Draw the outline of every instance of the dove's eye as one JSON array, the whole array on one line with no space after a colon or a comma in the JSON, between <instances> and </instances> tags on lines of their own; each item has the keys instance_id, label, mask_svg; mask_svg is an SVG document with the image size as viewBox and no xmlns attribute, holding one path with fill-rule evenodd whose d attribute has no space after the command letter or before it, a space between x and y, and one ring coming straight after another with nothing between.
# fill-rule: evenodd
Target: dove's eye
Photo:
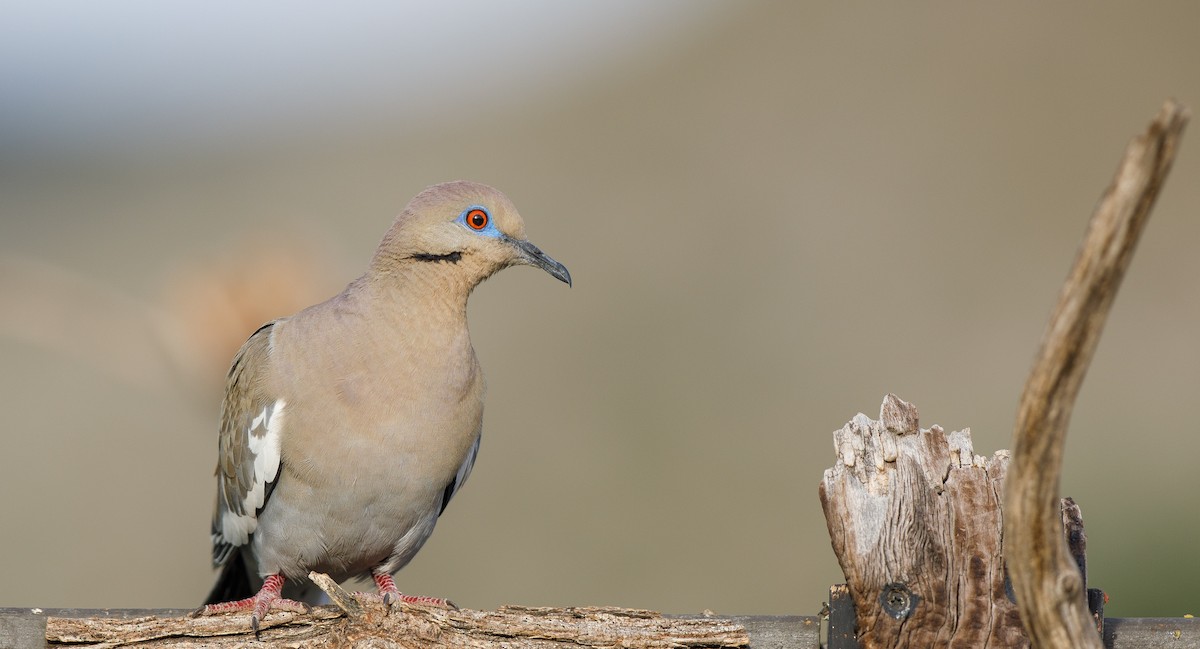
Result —
<instances>
[{"instance_id":1,"label":"dove's eye","mask_svg":"<svg viewBox=\"0 0 1200 649\"><path fill-rule=\"evenodd\" d=\"M483 230L488 224L490 219L488 214L483 208L473 208L468 211L465 216L465 221L468 226L474 230Z\"/></svg>"}]
</instances>

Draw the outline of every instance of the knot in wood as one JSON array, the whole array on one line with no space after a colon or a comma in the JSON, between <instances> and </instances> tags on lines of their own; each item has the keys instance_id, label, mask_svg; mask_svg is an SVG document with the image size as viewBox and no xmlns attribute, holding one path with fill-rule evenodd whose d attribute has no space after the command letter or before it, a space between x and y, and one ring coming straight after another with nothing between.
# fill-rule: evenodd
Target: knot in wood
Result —
<instances>
[{"instance_id":1,"label":"knot in wood","mask_svg":"<svg viewBox=\"0 0 1200 649\"><path fill-rule=\"evenodd\" d=\"M920 597L914 593L904 583L894 582L885 585L880 595L880 603L885 613L898 620L907 619L920 601Z\"/></svg>"},{"instance_id":2,"label":"knot in wood","mask_svg":"<svg viewBox=\"0 0 1200 649\"><path fill-rule=\"evenodd\" d=\"M1062 572L1059 572L1057 580L1057 587L1058 591L1065 600L1075 600L1083 597L1084 590L1082 577L1073 564Z\"/></svg>"}]
</instances>

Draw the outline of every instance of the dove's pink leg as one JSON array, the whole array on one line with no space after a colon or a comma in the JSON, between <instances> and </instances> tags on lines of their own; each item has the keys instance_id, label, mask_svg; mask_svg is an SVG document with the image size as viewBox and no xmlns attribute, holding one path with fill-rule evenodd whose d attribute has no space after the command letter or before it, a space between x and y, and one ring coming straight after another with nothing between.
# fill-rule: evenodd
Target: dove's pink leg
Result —
<instances>
[{"instance_id":1,"label":"dove's pink leg","mask_svg":"<svg viewBox=\"0 0 1200 649\"><path fill-rule=\"evenodd\" d=\"M268 612L273 609L297 612L311 612L311 607L305 603L282 598L282 588L285 581L284 577L280 575L270 575L265 579L262 587L256 595L246 599L207 605L197 612L200 615L210 615L231 612L252 611L251 626L257 635L260 621L265 618Z\"/></svg>"},{"instance_id":2,"label":"dove's pink leg","mask_svg":"<svg viewBox=\"0 0 1200 649\"><path fill-rule=\"evenodd\" d=\"M384 603L389 605L396 600L404 603L445 608L458 608L454 604L446 599L424 596L418 596L406 595L399 592L391 575L387 573L372 572L372 576L379 590L379 596Z\"/></svg>"}]
</instances>

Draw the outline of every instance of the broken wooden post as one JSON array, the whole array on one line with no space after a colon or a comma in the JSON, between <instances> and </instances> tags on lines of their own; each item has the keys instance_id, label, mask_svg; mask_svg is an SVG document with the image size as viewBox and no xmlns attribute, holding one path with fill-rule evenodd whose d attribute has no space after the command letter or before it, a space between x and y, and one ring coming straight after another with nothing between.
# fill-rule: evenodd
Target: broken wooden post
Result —
<instances>
[{"instance_id":1,"label":"broken wooden post","mask_svg":"<svg viewBox=\"0 0 1200 649\"><path fill-rule=\"evenodd\" d=\"M885 396L878 422L859 414L834 434L838 463L826 472L819 492L834 550L848 582L831 590L829 648L918 647L970 646L975 647L1029 647L1008 580L1004 559L1002 494L1010 455L1001 449L988 458L973 453L969 429L948 433L937 425L921 430L916 407L892 395ZM1086 539L1080 507L1067 497L1061 503L1062 532L1072 558L1086 577ZM1102 632L1104 593L1093 588L1089 593L1089 609L1097 630Z\"/></svg>"},{"instance_id":2,"label":"broken wooden post","mask_svg":"<svg viewBox=\"0 0 1200 649\"><path fill-rule=\"evenodd\" d=\"M1009 456L1002 450L987 458L974 454L969 430L947 433L939 426L921 430L916 407L890 394L883 401L878 421L859 414L834 435L838 462L825 472L820 488L820 497L833 545L854 604L860 648L969 646L982 648L1027 646L1017 609L1007 593L1001 541L1002 520L1000 494Z\"/></svg>"},{"instance_id":3,"label":"broken wooden post","mask_svg":"<svg viewBox=\"0 0 1200 649\"><path fill-rule=\"evenodd\" d=\"M839 462L826 472L819 491L833 545L847 579L849 595L854 604L856 641L863 647L939 647L955 645L979 647L1102 647L1102 594L1087 594L1082 522L1074 502L1059 502L1058 488L1066 430L1073 405L1115 295L1145 222L1173 161L1189 111L1169 100L1146 132L1131 143L1111 185L1095 211L1072 270L1065 283L1021 399L1016 422L1011 467L1006 485L1007 452L997 452L990 460L973 454L968 430L947 434L939 427L921 431L915 408L890 394L884 401L878 422L860 414L834 435Z\"/></svg>"}]
</instances>

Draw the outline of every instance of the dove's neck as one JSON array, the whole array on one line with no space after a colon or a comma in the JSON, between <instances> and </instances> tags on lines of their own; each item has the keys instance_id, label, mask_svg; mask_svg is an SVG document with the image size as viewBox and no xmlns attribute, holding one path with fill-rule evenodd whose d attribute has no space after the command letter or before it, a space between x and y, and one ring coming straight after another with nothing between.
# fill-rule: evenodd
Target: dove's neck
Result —
<instances>
[{"instance_id":1,"label":"dove's neck","mask_svg":"<svg viewBox=\"0 0 1200 649\"><path fill-rule=\"evenodd\" d=\"M448 330L466 326L467 301L472 290L485 277L460 261L417 261L380 273L373 270L349 286L345 295L348 301L374 319L409 330L420 329Z\"/></svg>"}]
</instances>

